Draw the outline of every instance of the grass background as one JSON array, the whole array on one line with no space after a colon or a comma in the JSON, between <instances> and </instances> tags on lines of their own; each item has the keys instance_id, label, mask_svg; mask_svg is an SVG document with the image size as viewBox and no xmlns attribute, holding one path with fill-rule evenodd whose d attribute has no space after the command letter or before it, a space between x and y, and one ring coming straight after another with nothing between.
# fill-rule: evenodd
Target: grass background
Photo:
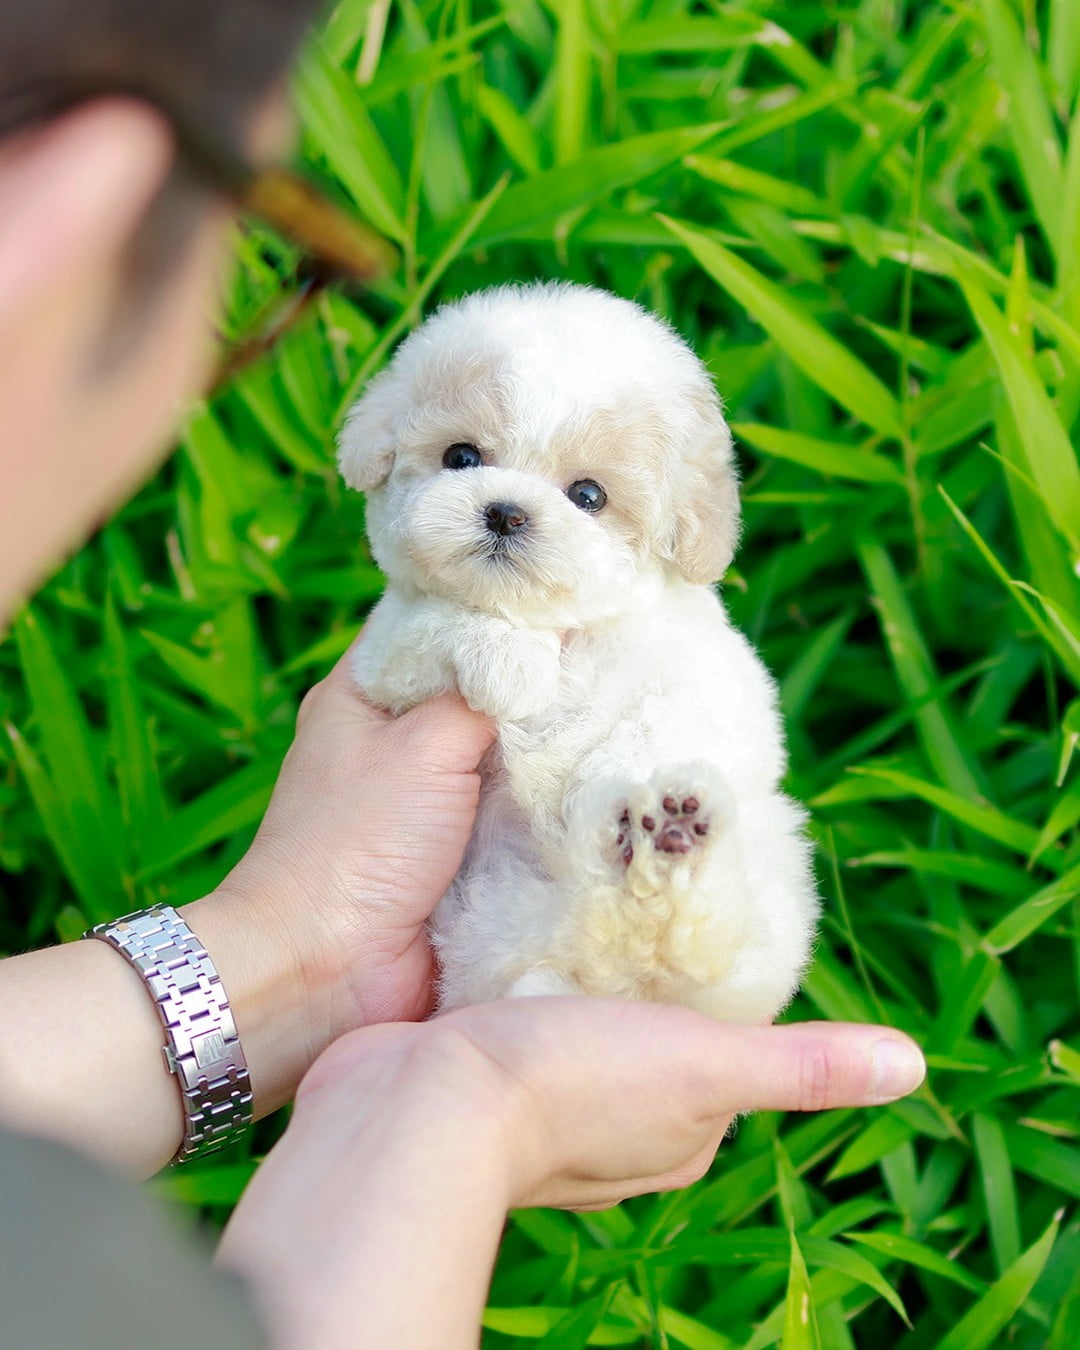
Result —
<instances>
[{"instance_id":1,"label":"grass background","mask_svg":"<svg viewBox=\"0 0 1080 1350\"><path fill-rule=\"evenodd\" d=\"M836 0L832 3L689 3L685 0L342 0L306 52L296 82L304 155L402 249L401 271L359 302L326 296L304 328L193 416L170 464L34 599L0 649L0 951L76 935L88 923L158 900L179 904L211 889L250 838L289 738L298 697L346 646L381 582L362 545L363 503L335 478L332 436L343 409L416 318L438 300L505 279L568 277L632 296L669 318L710 364L740 441L747 531L724 597L781 681L792 754L791 791L811 804L826 909L816 962L791 1017L879 1019L908 1029L930 1052L930 1083L911 1100L880 1110L746 1120L708 1178L687 1191L585 1216L533 1210L512 1217L494 1278L486 1346L791 1347L1068 1348L1080 1344L1080 1018L1080 752L1080 585L1080 113L1080 6L1072 0ZM226 322L237 333L286 285L295 261L287 245L254 227L236 237L240 266ZM244 1158L190 1170L161 1183L177 1201L221 1215L254 1166Z\"/></svg>"}]
</instances>

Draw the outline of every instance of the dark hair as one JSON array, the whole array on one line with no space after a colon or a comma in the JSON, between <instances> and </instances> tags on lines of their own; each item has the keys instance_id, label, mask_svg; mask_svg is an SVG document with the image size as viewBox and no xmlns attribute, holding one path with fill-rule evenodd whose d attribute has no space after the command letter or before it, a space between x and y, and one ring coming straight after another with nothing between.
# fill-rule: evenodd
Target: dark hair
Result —
<instances>
[{"instance_id":1,"label":"dark hair","mask_svg":"<svg viewBox=\"0 0 1080 1350\"><path fill-rule=\"evenodd\" d=\"M245 132L256 112L287 71L308 22L322 6L322 0L0 0L0 104L31 89L143 91L208 141L242 154L245 148ZM152 206L130 250L127 290L143 299L156 282L167 276L194 223L205 191L178 160L171 178Z\"/></svg>"}]
</instances>

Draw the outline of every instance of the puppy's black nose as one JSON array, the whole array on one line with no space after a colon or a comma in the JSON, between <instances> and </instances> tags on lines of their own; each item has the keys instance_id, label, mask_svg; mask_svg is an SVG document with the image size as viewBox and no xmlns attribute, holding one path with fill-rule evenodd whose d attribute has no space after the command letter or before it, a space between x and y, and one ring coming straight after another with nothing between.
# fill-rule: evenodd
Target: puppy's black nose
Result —
<instances>
[{"instance_id":1,"label":"puppy's black nose","mask_svg":"<svg viewBox=\"0 0 1080 1350\"><path fill-rule=\"evenodd\" d=\"M485 511L486 524L489 531L502 536L510 536L522 530L528 523L529 517L520 507L514 504L502 502L497 502L489 504Z\"/></svg>"}]
</instances>

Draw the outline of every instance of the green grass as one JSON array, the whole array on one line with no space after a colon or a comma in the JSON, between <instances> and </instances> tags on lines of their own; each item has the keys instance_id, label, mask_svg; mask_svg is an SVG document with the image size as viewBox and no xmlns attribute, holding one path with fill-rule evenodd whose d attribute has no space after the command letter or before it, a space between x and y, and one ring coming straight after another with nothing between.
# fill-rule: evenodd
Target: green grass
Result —
<instances>
[{"instance_id":1,"label":"green grass","mask_svg":"<svg viewBox=\"0 0 1080 1350\"><path fill-rule=\"evenodd\" d=\"M747 529L724 596L781 681L792 752L791 791L811 804L826 908L816 962L791 1016L882 1019L911 1031L930 1052L930 1083L912 1100L882 1110L747 1119L704 1182L597 1215L521 1212L510 1222L493 1284L487 1346L803 1347L968 1350L997 1345L1063 1350L1080 1343L1080 1017L1080 701L1080 467L1080 7L1070 0L846 0L693 4L678 0L496 0L392 4L385 31L370 0L343 0L306 56L297 83L305 152L402 250L401 271L359 304L327 297L308 326L194 417L171 464L44 588L0 651L0 866L6 872L0 948L74 935L89 921L155 900L183 902L211 888L249 840L289 737L298 696L345 646L381 583L361 543L363 503L335 480L332 435L344 407L418 315L440 299L508 278L573 277L636 298L669 318L710 364L740 439ZM293 261L287 247L256 230L242 239L229 320L239 330L282 286ZM251 1170L242 1164L193 1171L170 1185L192 1205L228 1205Z\"/></svg>"}]
</instances>

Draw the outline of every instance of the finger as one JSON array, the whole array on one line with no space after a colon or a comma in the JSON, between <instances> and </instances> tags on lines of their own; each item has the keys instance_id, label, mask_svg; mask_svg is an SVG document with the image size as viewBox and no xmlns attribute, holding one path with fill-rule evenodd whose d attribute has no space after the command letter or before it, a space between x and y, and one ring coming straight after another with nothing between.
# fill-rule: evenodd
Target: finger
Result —
<instances>
[{"instance_id":1,"label":"finger","mask_svg":"<svg viewBox=\"0 0 1080 1350\"><path fill-rule=\"evenodd\" d=\"M583 1212L592 1210L609 1208L630 1197L681 1190L699 1181L708 1174L725 1139L733 1117L725 1117L715 1129L710 1130L707 1142L678 1166L661 1173L610 1183L588 1183L584 1188L588 1193L588 1199L579 1193L573 1199L545 1200L541 1203Z\"/></svg>"},{"instance_id":2,"label":"finger","mask_svg":"<svg viewBox=\"0 0 1080 1350\"><path fill-rule=\"evenodd\" d=\"M362 631L324 678L311 688L303 698L297 716L297 728L313 723L318 724L347 722L358 723L384 723L392 720L391 714L374 706L364 695L355 679L353 659L355 650L362 637Z\"/></svg>"},{"instance_id":3,"label":"finger","mask_svg":"<svg viewBox=\"0 0 1080 1350\"><path fill-rule=\"evenodd\" d=\"M424 747L427 760L437 770L456 771L473 770L495 739L495 726L489 718L472 710L458 693L446 693L438 696L410 710L397 719L402 735L418 738Z\"/></svg>"},{"instance_id":4,"label":"finger","mask_svg":"<svg viewBox=\"0 0 1080 1350\"><path fill-rule=\"evenodd\" d=\"M913 1040L892 1028L842 1023L801 1023L774 1027L743 1027L717 1026L713 1062L718 1066L716 1091L712 1101L717 1113L760 1109L810 1111L849 1106L877 1105L891 1102L915 1090L925 1078L925 1060Z\"/></svg>"}]
</instances>

